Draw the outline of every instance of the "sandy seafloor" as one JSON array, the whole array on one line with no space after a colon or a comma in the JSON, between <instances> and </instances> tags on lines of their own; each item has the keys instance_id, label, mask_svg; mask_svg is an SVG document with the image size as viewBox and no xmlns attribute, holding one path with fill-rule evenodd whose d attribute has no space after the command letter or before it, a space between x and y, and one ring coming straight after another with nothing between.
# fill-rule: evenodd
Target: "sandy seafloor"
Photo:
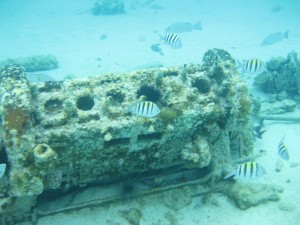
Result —
<instances>
[{"instance_id":1,"label":"sandy seafloor","mask_svg":"<svg viewBox=\"0 0 300 225\"><path fill-rule=\"evenodd\" d=\"M210 48L222 48L230 52L235 59L248 59L256 57L266 61L274 56L281 56L286 57L289 52L294 51L300 54L300 1L294 0L285 1L267 0L230 0L226 1L208 0L198 0L176 1L168 0L151 2L153 7L144 3L149 1L126 0L126 13L112 16L95 16L90 12L95 0L62 1L58 0L47 1L29 0L0 0L0 61L10 58L29 56L40 54L52 54L56 56L59 62L59 68L52 71L42 71L41 74L48 74L58 81L69 75L78 77L91 76L109 72L119 72L154 66L169 66L182 65L186 63L200 63L203 55ZM146 203L142 206L136 201L104 208L85 209L75 213L60 214L39 219L38 225L56 224L55 225L107 224L106 220L111 220L120 224L128 224L117 212L126 208L135 207L140 208L143 214L140 224L171 224L165 217L165 213L169 212L175 215L179 224L228 224L295 225L300 223L299 193L300 187L300 167L290 167L292 162L300 163L299 142L300 124L277 122L265 122L266 131L262 140L258 140L255 144L255 150L266 149L267 155L257 160L267 169L267 175L260 182L270 182L283 187L284 191L279 202L270 202L245 210L238 209L224 196L216 193L213 197L218 204L203 204L200 197L195 197L192 204L176 212L169 209L157 199L146 199ZM159 34L163 34L166 27L175 22L194 22L202 21L203 30L180 34L184 46L180 49L173 49L167 46L163 46L163 56L150 50L150 45L159 42ZM276 152L278 142L285 133L285 141L290 153L290 162L285 162L281 173L275 172L275 165L278 159ZM267 46L260 46L261 42L268 34L289 31L289 38L275 44ZM277 206L282 202L286 202L295 206L294 211L282 211ZM271 9L277 5L282 6L282 10L275 14ZM293 114L299 115L299 105ZM107 35L106 40L101 40L101 35Z\"/></svg>"}]
</instances>

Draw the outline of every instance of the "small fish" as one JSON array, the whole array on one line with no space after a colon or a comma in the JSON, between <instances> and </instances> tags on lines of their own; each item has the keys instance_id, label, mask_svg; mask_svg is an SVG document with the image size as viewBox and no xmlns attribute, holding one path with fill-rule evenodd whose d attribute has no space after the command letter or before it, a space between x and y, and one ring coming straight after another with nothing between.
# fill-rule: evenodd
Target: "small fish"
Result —
<instances>
[{"instance_id":1,"label":"small fish","mask_svg":"<svg viewBox=\"0 0 300 225\"><path fill-rule=\"evenodd\" d=\"M256 138L262 139L262 135L267 131L265 130L261 130L262 126L262 124L256 123L254 123L253 128L253 132L254 140L258 139Z\"/></svg>"},{"instance_id":2,"label":"small fish","mask_svg":"<svg viewBox=\"0 0 300 225\"><path fill-rule=\"evenodd\" d=\"M283 40L284 38L288 39L288 37L289 31L285 31L287 32L282 32L274 33L269 35L262 41L261 46L270 45L271 45L278 42Z\"/></svg>"},{"instance_id":3,"label":"small fish","mask_svg":"<svg viewBox=\"0 0 300 225\"><path fill-rule=\"evenodd\" d=\"M258 139L256 138L262 139L262 135L267 131L265 130L261 130L263 131L260 131L256 132L258 131L253 131L254 140Z\"/></svg>"},{"instance_id":4,"label":"small fish","mask_svg":"<svg viewBox=\"0 0 300 225\"><path fill-rule=\"evenodd\" d=\"M248 72L249 73L254 73L252 74L260 72L264 69L264 64L262 60L256 58L252 58L254 59L246 60L244 62L244 71Z\"/></svg>"},{"instance_id":5,"label":"small fish","mask_svg":"<svg viewBox=\"0 0 300 225\"><path fill-rule=\"evenodd\" d=\"M150 47L152 51L159 53L160 55L164 55L162 50L160 46L160 44L152 44Z\"/></svg>"},{"instance_id":6,"label":"small fish","mask_svg":"<svg viewBox=\"0 0 300 225\"><path fill-rule=\"evenodd\" d=\"M247 60L243 60L243 62L242 62L237 59L236 60L236 64L239 71L240 72L242 73L257 74L265 70L265 65L263 61L259 59L255 58L252 59Z\"/></svg>"},{"instance_id":7,"label":"small fish","mask_svg":"<svg viewBox=\"0 0 300 225\"><path fill-rule=\"evenodd\" d=\"M262 118L254 116L252 119L253 121L253 132L254 140L258 139L256 138L262 139L262 135L266 132L266 130L262 130L263 125L264 121L264 118ZM259 111L256 113L259 114Z\"/></svg>"},{"instance_id":8,"label":"small fish","mask_svg":"<svg viewBox=\"0 0 300 225\"><path fill-rule=\"evenodd\" d=\"M232 177L235 179L252 179L254 178L263 176L265 173L265 169L259 163L253 162L246 162L242 164L239 164L235 171L230 172L223 178L226 179Z\"/></svg>"},{"instance_id":9,"label":"small fish","mask_svg":"<svg viewBox=\"0 0 300 225\"><path fill-rule=\"evenodd\" d=\"M6 164L0 164L0 177L1 179L4 174L6 169Z\"/></svg>"},{"instance_id":10,"label":"small fish","mask_svg":"<svg viewBox=\"0 0 300 225\"><path fill-rule=\"evenodd\" d=\"M180 38L179 38L177 34L173 33L168 33L164 36L161 36L160 34L160 39L164 41L164 44L168 45L175 49L178 49L182 47L182 43Z\"/></svg>"},{"instance_id":11,"label":"small fish","mask_svg":"<svg viewBox=\"0 0 300 225\"><path fill-rule=\"evenodd\" d=\"M274 5L271 9L271 10L273 13L277 13L281 11L283 7L282 6L278 4L279 5Z\"/></svg>"},{"instance_id":12,"label":"small fish","mask_svg":"<svg viewBox=\"0 0 300 225\"><path fill-rule=\"evenodd\" d=\"M185 22L176 22L178 23L173 23L173 24L166 28L165 32L168 33L177 33L190 32L194 30L202 30L201 22L198 22L194 24L189 23Z\"/></svg>"},{"instance_id":13,"label":"small fish","mask_svg":"<svg viewBox=\"0 0 300 225\"><path fill-rule=\"evenodd\" d=\"M107 34L104 34L100 36L100 40L106 40L108 36Z\"/></svg>"},{"instance_id":14,"label":"small fish","mask_svg":"<svg viewBox=\"0 0 300 225\"><path fill-rule=\"evenodd\" d=\"M129 107L129 111L133 114L146 117L154 117L160 113L160 110L156 104L152 102L148 101L143 101Z\"/></svg>"},{"instance_id":15,"label":"small fish","mask_svg":"<svg viewBox=\"0 0 300 225\"><path fill-rule=\"evenodd\" d=\"M289 156L286 146L283 141L284 141L285 136L283 136L278 145L278 153L281 158L285 160L289 160Z\"/></svg>"}]
</instances>

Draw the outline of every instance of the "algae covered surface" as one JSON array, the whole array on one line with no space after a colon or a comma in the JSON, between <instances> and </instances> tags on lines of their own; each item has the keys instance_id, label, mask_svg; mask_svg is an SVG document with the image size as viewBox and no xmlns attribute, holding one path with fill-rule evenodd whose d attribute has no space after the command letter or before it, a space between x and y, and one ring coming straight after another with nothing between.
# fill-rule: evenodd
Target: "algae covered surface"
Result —
<instances>
[{"instance_id":1,"label":"algae covered surface","mask_svg":"<svg viewBox=\"0 0 300 225\"><path fill-rule=\"evenodd\" d=\"M66 80L62 82L45 82L37 84L29 83L26 79L24 68L17 66L7 66L1 73L1 97L3 141L9 167L1 187L2 192L6 193L5 199L29 198L28 208L24 205L24 215L28 214L29 208L34 206L36 197L49 189L66 190L76 187L83 186L128 174L145 172L169 167L173 165L181 165L186 168L204 168L210 166L210 171L220 171L231 159L232 151L236 151L239 157L251 155L253 150L251 123L251 101L248 97L247 89L237 74L234 61L228 52L220 49L212 49L205 54L202 64L189 64L179 67L140 70L126 73L104 74L98 77ZM144 100L151 100L159 106L161 113L152 119L130 114L126 109L131 105ZM238 149L229 149L229 132L238 132L246 144ZM13 218L16 207L13 203L5 211Z\"/></svg>"},{"instance_id":2,"label":"algae covered surface","mask_svg":"<svg viewBox=\"0 0 300 225\"><path fill-rule=\"evenodd\" d=\"M57 69L59 65L57 58L53 55L50 54L46 55L38 55L26 57L12 58L10 58L0 62L0 68L1 70L5 68L6 66L11 65L15 65L22 66L26 71L27 72L44 71Z\"/></svg>"}]
</instances>

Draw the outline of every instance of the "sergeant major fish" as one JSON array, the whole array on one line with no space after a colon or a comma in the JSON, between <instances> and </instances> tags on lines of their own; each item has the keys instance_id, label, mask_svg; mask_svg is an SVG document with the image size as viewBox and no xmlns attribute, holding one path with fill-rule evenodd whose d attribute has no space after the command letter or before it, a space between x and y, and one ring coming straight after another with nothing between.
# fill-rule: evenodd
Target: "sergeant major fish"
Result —
<instances>
[{"instance_id":1,"label":"sergeant major fish","mask_svg":"<svg viewBox=\"0 0 300 225\"><path fill-rule=\"evenodd\" d=\"M283 141L284 141L285 136L283 136L278 145L278 153L281 158L285 160L289 160L289 156L287 148Z\"/></svg>"},{"instance_id":2,"label":"sergeant major fish","mask_svg":"<svg viewBox=\"0 0 300 225\"><path fill-rule=\"evenodd\" d=\"M150 101L145 101L134 104L127 109L133 114L146 117L154 117L160 113L160 110L156 104Z\"/></svg>"},{"instance_id":3,"label":"sergeant major fish","mask_svg":"<svg viewBox=\"0 0 300 225\"><path fill-rule=\"evenodd\" d=\"M201 22L198 22L194 24L189 23L185 22L177 22L172 24L168 27L166 28L165 32L168 33L177 33L190 32L194 30L202 30Z\"/></svg>"},{"instance_id":4,"label":"sergeant major fish","mask_svg":"<svg viewBox=\"0 0 300 225\"><path fill-rule=\"evenodd\" d=\"M260 59L254 58L255 59L246 60L244 63L244 67L245 71L249 72L250 73L256 73L261 71L264 67L264 63Z\"/></svg>"},{"instance_id":5,"label":"sergeant major fish","mask_svg":"<svg viewBox=\"0 0 300 225\"><path fill-rule=\"evenodd\" d=\"M180 38L179 38L177 34L173 33L168 33L164 36L161 36L160 34L160 39L164 41L164 44L168 45L175 49L178 49L182 47L182 43Z\"/></svg>"},{"instance_id":6,"label":"sergeant major fish","mask_svg":"<svg viewBox=\"0 0 300 225\"><path fill-rule=\"evenodd\" d=\"M239 164L235 171L232 171L227 174L224 178L225 179L232 177L235 179L252 179L263 176L265 173L265 169L259 163L255 162L246 162L242 164Z\"/></svg>"},{"instance_id":7,"label":"sergeant major fish","mask_svg":"<svg viewBox=\"0 0 300 225\"><path fill-rule=\"evenodd\" d=\"M238 69L240 70L240 72L244 73L246 72L252 74L256 74L265 70L265 65L263 61L257 58L252 58L254 59L244 60L243 61L243 62L238 61L240 60L236 60Z\"/></svg>"},{"instance_id":8,"label":"sergeant major fish","mask_svg":"<svg viewBox=\"0 0 300 225\"><path fill-rule=\"evenodd\" d=\"M280 41L281 41L286 38L287 40L288 38L289 31L285 31L287 32L282 32L274 33L269 35L262 41L261 46L271 45Z\"/></svg>"}]
</instances>

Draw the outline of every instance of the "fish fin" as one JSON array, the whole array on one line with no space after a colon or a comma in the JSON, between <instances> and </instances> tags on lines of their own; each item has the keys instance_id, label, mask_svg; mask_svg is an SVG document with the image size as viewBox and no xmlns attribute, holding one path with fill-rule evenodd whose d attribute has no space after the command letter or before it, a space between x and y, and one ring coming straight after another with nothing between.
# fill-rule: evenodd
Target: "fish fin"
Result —
<instances>
[{"instance_id":1,"label":"fish fin","mask_svg":"<svg viewBox=\"0 0 300 225\"><path fill-rule=\"evenodd\" d=\"M134 104L127 106L124 110L125 113L130 113L134 114L134 112L135 104Z\"/></svg>"},{"instance_id":2,"label":"fish fin","mask_svg":"<svg viewBox=\"0 0 300 225\"><path fill-rule=\"evenodd\" d=\"M265 130L257 132L255 136L260 139L262 139L262 135L267 131Z\"/></svg>"},{"instance_id":3,"label":"fish fin","mask_svg":"<svg viewBox=\"0 0 300 225\"><path fill-rule=\"evenodd\" d=\"M193 25L193 28L197 30L202 30L202 26L200 21L198 22L197 23Z\"/></svg>"},{"instance_id":4,"label":"fish fin","mask_svg":"<svg viewBox=\"0 0 300 225\"><path fill-rule=\"evenodd\" d=\"M284 34L284 36L287 40L288 39L289 31L288 29Z\"/></svg>"},{"instance_id":5,"label":"fish fin","mask_svg":"<svg viewBox=\"0 0 300 225\"><path fill-rule=\"evenodd\" d=\"M226 170L227 173L223 179L227 179L231 178L235 179L235 171L233 170Z\"/></svg>"},{"instance_id":6,"label":"fish fin","mask_svg":"<svg viewBox=\"0 0 300 225\"><path fill-rule=\"evenodd\" d=\"M284 134L279 143L283 143L285 136L285 134Z\"/></svg>"},{"instance_id":7,"label":"fish fin","mask_svg":"<svg viewBox=\"0 0 300 225\"><path fill-rule=\"evenodd\" d=\"M244 70L244 65L246 60L243 59L242 62L240 60L236 59L236 66L238 71L242 73L246 72Z\"/></svg>"},{"instance_id":8,"label":"fish fin","mask_svg":"<svg viewBox=\"0 0 300 225\"><path fill-rule=\"evenodd\" d=\"M243 65L241 61L237 59L236 60L236 64L237 68L239 68L243 67Z\"/></svg>"},{"instance_id":9,"label":"fish fin","mask_svg":"<svg viewBox=\"0 0 300 225\"><path fill-rule=\"evenodd\" d=\"M262 127L262 125L256 122L253 124L253 128L256 133L260 132L260 131Z\"/></svg>"},{"instance_id":10,"label":"fish fin","mask_svg":"<svg viewBox=\"0 0 300 225\"><path fill-rule=\"evenodd\" d=\"M265 117L261 117L259 116L257 117L256 118L257 122L256 123L260 125L262 127L264 124Z\"/></svg>"},{"instance_id":11,"label":"fish fin","mask_svg":"<svg viewBox=\"0 0 300 225\"><path fill-rule=\"evenodd\" d=\"M159 35L159 40L164 42L165 36L164 36L160 34Z\"/></svg>"}]
</instances>

